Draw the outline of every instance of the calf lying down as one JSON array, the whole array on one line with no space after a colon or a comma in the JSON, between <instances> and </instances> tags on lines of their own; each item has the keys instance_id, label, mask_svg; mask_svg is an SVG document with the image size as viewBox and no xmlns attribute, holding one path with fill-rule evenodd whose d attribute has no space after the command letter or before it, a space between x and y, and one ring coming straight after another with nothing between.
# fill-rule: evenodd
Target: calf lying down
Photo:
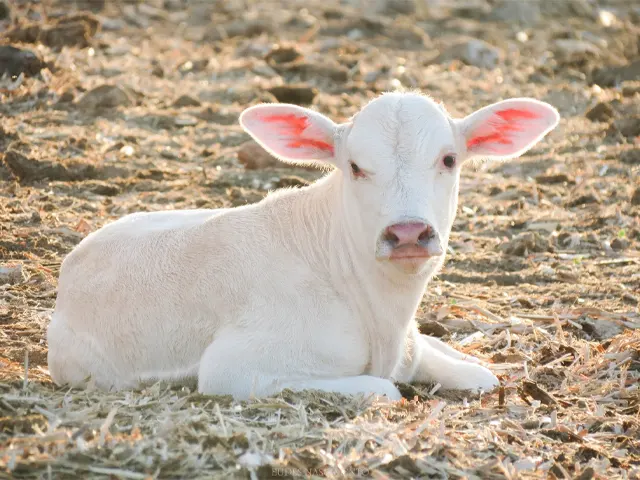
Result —
<instances>
[{"instance_id":1,"label":"calf lying down","mask_svg":"<svg viewBox=\"0 0 640 480\"><path fill-rule=\"evenodd\" d=\"M286 388L384 395L393 400L401 398L393 382L438 382L445 389L491 390L499 382L478 360L418 332L414 316L428 281L442 266L457 205L460 168L473 157L503 160L522 155L557 125L560 116L552 106L532 99L511 99L485 107L462 119L452 119L441 105L416 93L387 93L371 101L350 122L339 124L312 110L285 104L264 104L245 109L240 118L241 126L270 153L284 162L336 168L308 187L275 191L259 203L230 209L173 211L130 214L87 236L65 259L61 268L57 301L48 332L50 374L56 383L80 386L88 377L101 389L129 389L151 381L197 379L199 392L232 395L239 399L272 395Z\"/></svg>"}]
</instances>

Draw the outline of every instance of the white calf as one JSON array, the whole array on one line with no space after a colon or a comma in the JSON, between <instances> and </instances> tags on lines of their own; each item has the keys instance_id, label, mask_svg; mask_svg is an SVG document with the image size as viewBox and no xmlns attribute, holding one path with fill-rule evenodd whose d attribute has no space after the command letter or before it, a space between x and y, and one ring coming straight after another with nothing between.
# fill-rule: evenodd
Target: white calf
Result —
<instances>
[{"instance_id":1,"label":"white calf","mask_svg":"<svg viewBox=\"0 0 640 480\"><path fill-rule=\"evenodd\" d=\"M196 378L201 393L231 394L240 399L274 394L284 388L329 390L348 394L373 393L397 399L401 396L392 381L434 381L450 389L491 389L499 382L488 369L436 339L419 334L413 318L429 279L442 264L457 206L459 174L463 163L471 157L513 158L526 151L557 125L560 116L552 106L532 99L511 99L488 106L462 119L452 119L441 106L426 97L411 93L388 93L372 101L349 122L338 125L317 112L291 105L267 104L247 108L240 117L242 127L275 156L284 161L336 168L309 187L276 191L259 203L231 209L182 211L131 214L87 236L62 263L56 308L48 332L50 373L56 383L78 385L89 375L101 389L133 388L147 381Z\"/></svg>"}]
</instances>

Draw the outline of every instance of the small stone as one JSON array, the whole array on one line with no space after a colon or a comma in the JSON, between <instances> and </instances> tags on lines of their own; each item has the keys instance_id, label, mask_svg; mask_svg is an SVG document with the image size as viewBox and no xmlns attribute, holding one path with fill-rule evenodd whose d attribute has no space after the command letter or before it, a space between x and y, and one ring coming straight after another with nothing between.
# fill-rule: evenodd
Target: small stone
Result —
<instances>
[{"instance_id":1,"label":"small stone","mask_svg":"<svg viewBox=\"0 0 640 480\"><path fill-rule=\"evenodd\" d=\"M126 23L123 19L119 18L113 18L103 17L101 27L102 25L102 30L107 31L120 31L126 27Z\"/></svg>"},{"instance_id":2,"label":"small stone","mask_svg":"<svg viewBox=\"0 0 640 480\"><path fill-rule=\"evenodd\" d=\"M426 321L422 323L419 323L418 328L420 333L426 335L432 336L440 338L450 334L450 332L448 328L439 322L435 321Z\"/></svg>"},{"instance_id":3,"label":"small stone","mask_svg":"<svg viewBox=\"0 0 640 480\"><path fill-rule=\"evenodd\" d=\"M316 88L306 85L280 85L272 88L268 90L280 103L289 103L299 105L311 105L318 92Z\"/></svg>"},{"instance_id":4,"label":"small stone","mask_svg":"<svg viewBox=\"0 0 640 480\"><path fill-rule=\"evenodd\" d=\"M276 181L274 185L277 189L278 188L303 187L309 185L309 182L299 177L295 176L285 176Z\"/></svg>"},{"instance_id":5,"label":"small stone","mask_svg":"<svg viewBox=\"0 0 640 480\"><path fill-rule=\"evenodd\" d=\"M492 19L501 21L510 24L517 24L532 27L538 24L541 19L541 12L539 2L531 1L524 1L502 0L493 10L490 15Z\"/></svg>"},{"instance_id":6,"label":"small stone","mask_svg":"<svg viewBox=\"0 0 640 480\"><path fill-rule=\"evenodd\" d=\"M17 25L5 33L3 37L12 42L35 43L41 43L54 48L61 48L65 46L78 46L82 48L88 46L91 38L96 34L100 27L100 22L95 16L88 12L82 12L57 18L52 24L44 25L34 23L30 23Z\"/></svg>"},{"instance_id":7,"label":"small stone","mask_svg":"<svg viewBox=\"0 0 640 480\"><path fill-rule=\"evenodd\" d=\"M114 196L120 193L120 188L115 185L102 182L94 182L91 188L91 192L98 195L109 196Z\"/></svg>"},{"instance_id":8,"label":"small stone","mask_svg":"<svg viewBox=\"0 0 640 480\"><path fill-rule=\"evenodd\" d=\"M632 97L640 93L640 81L626 81L622 83L621 88L623 97Z\"/></svg>"},{"instance_id":9,"label":"small stone","mask_svg":"<svg viewBox=\"0 0 640 480\"><path fill-rule=\"evenodd\" d=\"M239 163L243 165L246 170L254 170L273 167L278 165L279 161L265 150L255 141L251 140L243 144L238 151L237 155Z\"/></svg>"},{"instance_id":10,"label":"small stone","mask_svg":"<svg viewBox=\"0 0 640 480\"><path fill-rule=\"evenodd\" d=\"M4 75L13 76L18 76L22 73L28 77L36 75L45 67L44 63L36 54L29 50L17 48L9 45L0 46L0 78Z\"/></svg>"},{"instance_id":11,"label":"small stone","mask_svg":"<svg viewBox=\"0 0 640 480\"><path fill-rule=\"evenodd\" d=\"M603 318L595 319L586 317L576 320L582 327L584 332L599 340L606 340L622 333L623 329L621 326L614 322Z\"/></svg>"},{"instance_id":12,"label":"small stone","mask_svg":"<svg viewBox=\"0 0 640 480\"><path fill-rule=\"evenodd\" d=\"M154 76L160 78L164 78L164 71L162 67L158 64L157 64L153 66L151 73Z\"/></svg>"},{"instance_id":13,"label":"small stone","mask_svg":"<svg viewBox=\"0 0 640 480\"><path fill-rule=\"evenodd\" d=\"M502 56L502 51L486 42L478 39L471 40L454 45L440 54L435 61L441 63L457 59L467 64L481 68L488 69L492 69L496 67Z\"/></svg>"},{"instance_id":14,"label":"small stone","mask_svg":"<svg viewBox=\"0 0 640 480\"><path fill-rule=\"evenodd\" d=\"M21 283L24 279L24 275L23 268L22 264L17 264L13 265L9 264L0 265L0 285L11 284L16 284Z\"/></svg>"},{"instance_id":15,"label":"small stone","mask_svg":"<svg viewBox=\"0 0 640 480\"><path fill-rule=\"evenodd\" d=\"M179 11L184 10L187 6L187 2L183 0L164 0L163 5L164 8L169 11Z\"/></svg>"},{"instance_id":16,"label":"small stone","mask_svg":"<svg viewBox=\"0 0 640 480\"><path fill-rule=\"evenodd\" d=\"M484 0L463 0L456 3L451 11L451 15L456 18L474 19L481 20L486 20L488 15L489 15L493 12L490 4Z\"/></svg>"},{"instance_id":17,"label":"small stone","mask_svg":"<svg viewBox=\"0 0 640 480\"><path fill-rule=\"evenodd\" d=\"M196 107L201 106L201 102L193 97L189 95L183 95L174 101L173 106L177 108L190 107Z\"/></svg>"},{"instance_id":18,"label":"small stone","mask_svg":"<svg viewBox=\"0 0 640 480\"><path fill-rule=\"evenodd\" d=\"M382 12L388 14L396 14L411 15L415 13L417 8L416 0L384 0L383 3Z\"/></svg>"},{"instance_id":19,"label":"small stone","mask_svg":"<svg viewBox=\"0 0 640 480\"><path fill-rule=\"evenodd\" d=\"M625 81L637 81L640 77L640 60L637 60L627 65L619 66L606 65L593 70L591 78L592 82L602 87L613 87Z\"/></svg>"},{"instance_id":20,"label":"small stone","mask_svg":"<svg viewBox=\"0 0 640 480\"><path fill-rule=\"evenodd\" d=\"M60 96L58 103L69 103L74 101L75 97L75 96L72 90L65 90Z\"/></svg>"},{"instance_id":21,"label":"small stone","mask_svg":"<svg viewBox=\"0 0 640 480\"><path fill-rule=\"evenodd\" d=\"M575 184L575 180L567 175L568 174L561 173L557 174L540 175L535 178L536 183L544 185L551 184L563 184L561 183Z\"/></svg>"},{"instance_id":22,"label":"small stone","mask_svg":"<svg viewBox=\"0 0 640 480\"><path fill-rule=\"evenodd\" d=\"M344 18L344 12L341 10L333 8L326 9L323 13L324 18L328 20L338 20Z\"/></svg>"},{"instance_id":23,"label":"small stone","mask_svg":"<svg viewBox=\"0 0 640 480\"><path fill-rule=\"evenodd\" d=\"M0 21L6 20L10 20L11 18L11 9L7 2L5 0L1 0L3 1L0 1Z\"/></svg>"},{"instance_id":24,"label":"small stone","mask_svg":"<svg viewBox=\"0 0 640 480\"><path fill-rule=\"evenodd\" d=\"M98 12L104 9L106 0L76 0L76 5L79 10L89 10L93 12Z\"/></svg>"},{"instance_id":25,"label":"small stone","mask_svg":"<svg viewBox=\"0 0 640 480\"><path fill-rule=\"evenodd\" d=\"M76 104L80 108L90 110L106 108L115 108L121 106L125 107L134 105L134 101L128 93L119 87L117 86L105 84L106 85L101 85L87 92L80 98Z\"/></svg>"},{"instance_id":26,"label":"small stone","mask_svg":"<svg viewBox=\"0 0 640 480\"><path fill-rule=\"evenodd\" d=\"M205 34L203 40L215 42L237 37L250 38L259 36L263 34L269 34L274 32L275 28L271 23L264 19L257 19L250 21L239 20L218 25Z\"/></svg>"},{"instance_id":27,"label":"small stone","mask_svg":"<svg viewBox=\"0 0 640 480\"><path fill-rule=\"evenodd\" d=\"M600 203L600 198L596 197L594 193L588 193L580 196L570 201L565 205L568 207L573 207L585 205L595 203Z\"/></svg>"},{"instance_id":28,"label":"small stone","mask_svg":"<svg viewBox=\"0 0 640 480\"><path fill-rule=\"evenodd\" d=\"M637 165L640 164L640 148L633 148L635 149L627 150L623 151L620 155L620 159L622 163L633 165Z\"/></svg>"},{"instance_id":29,"label":"small stone","mask_svg":"<svg viewBox=\"0 0 640 480\"><path fill-rule=\"evenodd\" d=\"M205 70L209 64L209 58L194 60L188 60L179 65L178 69L182 74L191 73L196 73L201 72Z\"/></svg>"},{"instance_id":30,"label":"small stone","mask_svg":"<svg viewBox=\"0 0 640 480\"><path fill-rule=\"evenodd\" d=\"M194 117L188 116L179 116L174 119L174 124L177 126L181 127L194 126L198 124L199 120L199 119Z\"/></svg>"},{"instance_id":31,"label":"small stone","mask_svg":"<svg viewBox=\"0 0 640 480\"><path fill-rule=\"evenodd\" d=\"M264 77L269 78L274 78L278 76L278 74L275 70L265 63L260 63L262 64L257 64L252 67L252 72Z\"/></svg>"},{"instance_id":32,"label":"small stone","mask_svg":"<svg viewBox=\"0 0 640 480\"><path fill-rule=\"evenodd\" d=\"M556 52L561 58L570 60L579 57L589 56L596 57L600 55L600 49L590 42L582 40L570 39L559 39L554 42L557 48Z\"/></svg>"},{"instance_id":33,"label":"small stone","mask_svg":"<svg viewBox=\"0 0 640 480\"><path fill-rule=\"evenodd\" d=\"M258 191L235 186L231 186L233 187L228 188L226 192L229 200L234 207L248 204L252 204L256 203L260 201L264 198L264 194Z\"/></svg>"},{"instance_id":34,"label":"small stone","mask_svg":"<svg viewBox=\"0 0 640 480\"><path fill-rule=\"evenodd\" d=\"M618 131L624 136L628 138L634 138L640 135L640 116L636 115L634 116L630 116L617 119L614 122L614 128Z\"/></svg>"},{"instance_id":35,"label":"small stone","mask_svg":"<svg viewBox=\"0 0 640 480\"><path fill-rule=\"evenodd\" d=\"M640 205L640 187L637 187L631 197L630 201L632 205Z\"/></svg>"},{"instance_id":36,"label":"small stone","mask_svg":"<svg viewBox=\"0 0 640 480\"><path fill-rule=\"evenodd\" d=\"M294 63L273 66L280 74L287 73L291 75L301 75L304 81L317 79L319 77L327 78L337 82L346 82L349 77L349 72L347 68L335 63L306 63L292 62Z\"/></svg>"},{"instance_id":37,"label":"small stone","mask_svg":"<svg viewBox=\"0 0 640 480\"><path fill-rule=\"evenodd\" d=\"M545 252L549 251L550 245L548 238L544 238L537 232L523 232L510 240L501 246L502 251L507 254L519 256L524 256L533 252Z\"/></svg>"},{"instance_id":38,"label":"small stone","mask_svg":"<svg viewBox=\"0 0 640 480\"><path fill-rule=\"evenodd\" d=\"M303 57L302 53L292 46L287 46L275 45L267 54L264 59L267 63L272 65L275 64L290 63Z\"/></svg>"},{"instance_id":39,"label":"small stone","mask_svg":"<svg viewBox=\"0 0 640 480\"><path fill-rule=\"evenodd\" d=\"M611 106L608 102L600 102L587 111L585 115L587 119L591 120L593 122L608 122L615 116L615 112Z\"/></svg>"},{"instance_id":40,"label":"small stone","mask_svg":"<svg viewBox=\"0 0 640 480\"><path fill-rule=\"evenodd\" d=\"M630 242L628 240L621 238L615 237L610 243L611 248L614 250L621 251L619 250L624 250L629 247Z\"/></svg>"},{"instance_id":41,"label":"small stone","mask_svg":"<svg viewBox=\"0 0 640 480\"><path fill-rule=\"evenodd\" d=\"M55 25L49 27L43 28L39 40L44 44L53 47L74 46L85 47L89 45L89 40L96 34L100 27L100 21L94 16L86 12L63 17L57 20Z\"/></svg>"}]
</instances>

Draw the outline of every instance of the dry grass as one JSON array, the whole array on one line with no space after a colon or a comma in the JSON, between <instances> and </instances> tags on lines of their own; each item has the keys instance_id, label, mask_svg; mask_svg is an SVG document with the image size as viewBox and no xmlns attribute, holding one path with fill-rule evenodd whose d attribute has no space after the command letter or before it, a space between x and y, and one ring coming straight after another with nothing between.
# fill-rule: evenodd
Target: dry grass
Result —
<instances>
[{"instance_id":1,"label":"dry grass","mask_svg":"<svg viewBox=\"0 0 640 480\"><path fill-rule=\"evenodd\" d=\"M0 468L12 478L191 478L270 477L403 478L428 475L437 478L538 478L546 474L561 478L637 478L640 473L640 318L636 311L625 315L577 311L542 319L502 319L476 304L466 303L451 308L480 313L463 316L482 333L463 337L457 345L469 352L491 351L495 370L501 373L502 385L496 392L472 398L461 392L440 392L436 386L401 386L406 398L394 404L313 392L295 393L287 391L276 398L237 403L229 397L203 396L187 388L157 384L140 391L110 394L91 390L77 391L52 386L43 368L30 369L28 378L23 364L2 360L10 377L0 384ZM594 321L610 321L632 328L602 344L578 339L572 333L587 316ZM455 330L460 318L442 323Z\"/></svg>"}]
</instances>

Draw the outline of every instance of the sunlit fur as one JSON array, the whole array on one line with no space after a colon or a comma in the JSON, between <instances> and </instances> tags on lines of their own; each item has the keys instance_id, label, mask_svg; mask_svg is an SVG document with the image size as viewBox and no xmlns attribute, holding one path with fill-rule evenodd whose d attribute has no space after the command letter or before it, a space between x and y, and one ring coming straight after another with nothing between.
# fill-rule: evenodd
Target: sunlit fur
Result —
<instances>
[{"instance_id":1,"label":"sunlit fur","mask_svg":"<svg viewBox=\"0 0 640 480\"><path fill-rule=\"evenodd\" d=\"M443 255L402 268L386 259L379 238L386 226L411 218L432 224L445 253L456 209L460 166L469 157L465 140L481 127L487 113L454 121L434 101L416 94L386 94L369 103L351 122L339 126L317 113L294 106L279 105L278 111L307 116L312 127L303 141L293 142L261 121L261 114L273 105L247 108L240 121L245 129L283 161L313 163L314 150L292 147L331 140L335 154L319 161L337 167L311 186L274 192L259 203L230 209L155 212L128 215L87 236L64 260L60 274L57 303L48 332L50 373L55 382L80 385L87 376L100 389L134 388L148 381L196 379L201 393L231 394L240 399L275 394L283 388L329 390L347 394L372 393L401 398L392 381L434 381L453 389L492 389L498 381L488 369L436 339L419 334L413 318L428 281L445 260ZM554 108L535 103L547 117L519 139L518 152L528 149L558 122ZM369 174L367 178L353 179L348 163L351 159ZM458 158L456 168L449 170L441 164L441 156L452 153ZM519 99L521 109L534 101Z\"/></svg>"}]
</instances>

